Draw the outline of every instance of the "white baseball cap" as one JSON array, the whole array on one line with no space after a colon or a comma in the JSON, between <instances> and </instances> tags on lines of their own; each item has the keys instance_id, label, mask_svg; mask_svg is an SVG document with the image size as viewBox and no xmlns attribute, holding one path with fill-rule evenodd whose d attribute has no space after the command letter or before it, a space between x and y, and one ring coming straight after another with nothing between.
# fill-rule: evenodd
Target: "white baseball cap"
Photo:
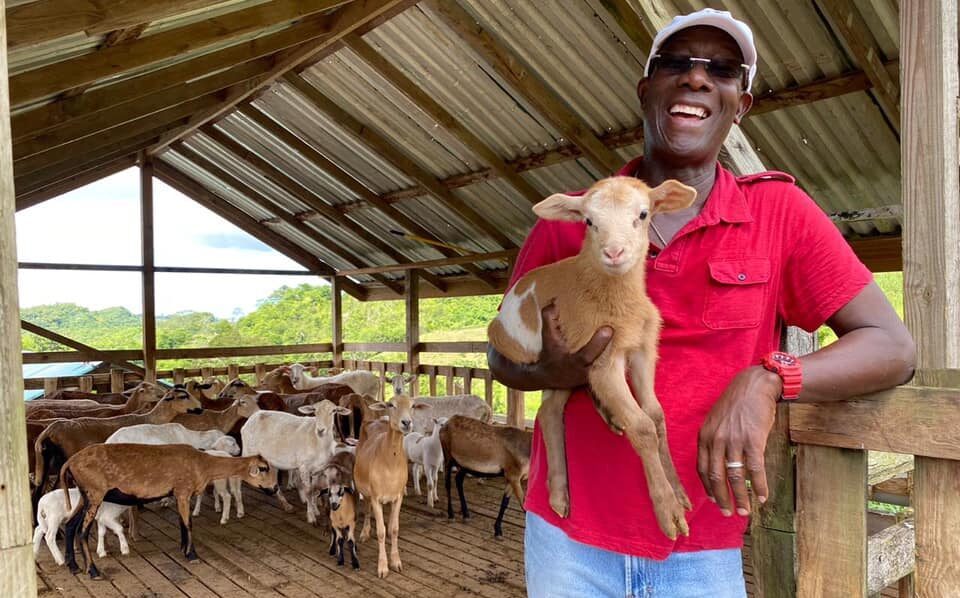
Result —
<instances>
[{"instance_id":1,"label":"white baseball cap","mask_svg":"<svg viewBox=\"0 0 960 598\"><path fill-rule=\"evenodd\" d=\"M669 37L681 30L696 26L711 26L722 30L727 33L738 43L745 63L749 67L748 72L747 91L751 88L757 69L757 54L752 31L746 23L736 19L727 11L720 11L709 8L704 9L685 15L678 15L665 27L658 32L653 42L644 71L644 77L649 76L652 57L658 53L661 46Z\"/></svg>"}]
</instances>

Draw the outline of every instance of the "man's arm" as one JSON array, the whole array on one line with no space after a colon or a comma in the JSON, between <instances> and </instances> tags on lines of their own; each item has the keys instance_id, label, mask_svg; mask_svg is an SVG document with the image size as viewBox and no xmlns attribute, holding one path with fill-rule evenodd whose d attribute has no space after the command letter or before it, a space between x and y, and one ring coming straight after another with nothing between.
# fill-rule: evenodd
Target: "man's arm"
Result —
<instances>
[{"instance_id":1,"label":"man's arm","mask_svg":"<svg viewBox=\"0 0 960 598\"><path fill-rule=\"evenodd\" d=\"M533 390L571 388L587 384L589 367L603 351L612 337L613 332L610 327L601 327L584 347L574 353L568 353L560 331L556 306L550 304L541 311L542 323L542 347L539 360L532 364L519 364L509 361L489 344L487 354L488 364L495 379L511 388L528 391Z\"/></svg>"},{"instance_id":2,"label":"man's arm","mask_svg":"<svg viewBox=\"0 0 960 598\"><path fill-rule=\"evenodd\" d=\"M912 337L878 286L871 282L826 322L839 335L836 342L802 358L803 386L798 400L802 402L836 401L885 389L906 382L912 377L916 362L916 348ZM708 415L699 437L698 470L709 497L716 501L725 514L731 514L734 503L739 515L748 515L750 507L744 478L749 477L755 495L762 504L768 496L763 457L767 439L774 420L777 400L782 390L781 378L758 365L746 368L737 374ZM727 461L741 461L746 468L726 468ZM727 487L728 481L732 490L733 502Z\"/></svg>"}]
</instances>

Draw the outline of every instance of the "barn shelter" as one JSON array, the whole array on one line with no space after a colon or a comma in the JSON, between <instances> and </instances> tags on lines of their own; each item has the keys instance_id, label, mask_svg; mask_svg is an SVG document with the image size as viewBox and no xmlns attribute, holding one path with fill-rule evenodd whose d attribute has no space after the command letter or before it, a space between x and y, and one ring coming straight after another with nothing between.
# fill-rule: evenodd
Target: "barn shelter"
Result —
<instances>
[{"instance_id":1,"label":"barn shelter","mask_svg":"<svg viewBox=\"0 0 960 598\"><path fill-rule=\"evenodd\" d=\"M419 361L421 351L482 350L482 342L439 346L419 342L418 298L502 292L511 261L533 221L530 205L555 190L583 188L641 152L643 134L634 88L655 32L673 16L704 5L681 0L273 0L154 0L16 0L6 3L0 61L8 71L0 136L0 423L5 446L0 462L0 596L33 595L37 578L29 546L31 527L25 468L21 362L97 359L128 368L131 376L181 378L194 372L157 372L156 359L330 351L332 364L354 366L343 354L361 348L342 339L341 291L362 300L403 299L408 303L407 334L403 369L442 380L482 378L489 389L489 372L468 368L439 369ZM725 143L723 162L741 175L773 169L788 171L834 220L862 259L875 271L904 271L906 321L918 342L920 370L912 385L836 405L784 407L767 451L776 499L752 517L751 590L762 596L866 596L899 581L899 595L950 596L960 591L960 506L957 425L960 421L960 164L958 160L957 0L808 0L780 4L763 0L755 3L709 2L752 24L761 56L753 111ZM153 293L152 185L163 181L333 284L334 343L317 346L156 351ZM136 164L142 171L143 254L144 350L106 352L42 330L74 350L43 356L20 354L13 213ZM447 567L460 578L455 591L433 578L404 577L404 594L521 594L496 585L500 571L478 572L469 562L494 562L489 554L438 562L429 556L458 549L431 545L419 542L423 570ZM273 551L291 550L277 561L251 559L264 592L317 594L322 581L296 577L317 556L289 546L295 539L272 538ZM206 578L156 559L142 559L180 593L230 595L226 569L210 561ZM915 516L870 535L867 492L882 495L905 485ZM872 450L915 456L912 475L901 466L881 467ZM523 426L522 394L511 393L506 421ZM111 269L100 265L19 264L26 268ZM154 592L155 572L132 575ZM228 548L242 539L226 534L217 540ZM340 588L353 588L341 573L331 574ZM262 520L276 527L283 521L267 511ZM81 581L61 579L83 596ZM171 539L153 536L160 551ZM785 338L798 351L798 334Z\"/></svg>"}]
</instances>

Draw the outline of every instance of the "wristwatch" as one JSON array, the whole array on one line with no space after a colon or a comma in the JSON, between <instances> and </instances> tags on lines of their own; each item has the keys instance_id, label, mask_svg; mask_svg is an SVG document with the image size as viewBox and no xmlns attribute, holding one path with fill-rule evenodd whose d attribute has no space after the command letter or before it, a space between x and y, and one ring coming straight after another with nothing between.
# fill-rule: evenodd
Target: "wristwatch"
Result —
<instances>
[{"instance_id":1,"label":"wristwatch","mask_svg":"<svg viewBox=\"0 0 960 598\"><path fill-rule=\"evenodd\" d=\"M778 374L782 380L783 386L781 397L784 400L793 400L797 399L800 393L802 384L802 370L801 365L797 357L788 353L777 351L773 351L764 357L761 364L766 370Z\"/></svg>"}]
</instances>

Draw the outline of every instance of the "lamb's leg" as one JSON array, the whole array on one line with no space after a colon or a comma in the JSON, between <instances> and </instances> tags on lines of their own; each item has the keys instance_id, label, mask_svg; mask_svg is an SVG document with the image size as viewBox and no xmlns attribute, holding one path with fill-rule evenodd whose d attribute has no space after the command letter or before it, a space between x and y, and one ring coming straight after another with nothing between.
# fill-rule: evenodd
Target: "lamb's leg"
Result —
<instances>
[{"instance_id":1,"label":"lamb's leg","mask_svg":"<svg viewBox=\"0 0 960 598\"><path fill-rule=\"evenodd\" d=\"M609 413L611 422L624 431L634 449L641 458L653 506L660 528L669 538L674 539L680 534L689 534L683 505L679 502L667 477L660 458L656 426L652 419L643 411L631 394L623 374L626 363L624 356L618 354L608 358L601 357L602 363L594 362L594 366L589 375L591 387L596 394L599 407Z\"/></svg>"},{"instance_id":2,"label":"lamb's leg","mask_svg":"<svg viewBox=\"0 0 960 598\"><path fill-rule=\"evenodd\" d=\"M47 524L45 528L39 525L35 534L35 556L39 550L39 544L37 534L41 534L41 529L43 529L43 539L46 543L57 565L61 567L64 563L64 558L57 543L57 536L59 525L52 525L52 522L46 522Z\"/></svg>"},{"instance_id":3,"label":"lamb's leg","mask_svg":"<svg viewBox=\"0 0 960 598\"><path fill-rule=\"evenodd\" d=\"M437 472L432 467L428 468L424 466L427 488L427 494L426 498L428 506L431 510L434 506L434 504L436 489L436 478Z\"/></svg>"},{"instance_id":4,"label":"lamb's leg","mask_svg":"<svg viewBox=\"0 0 960 598\"><path fill-rule=\"evenodd\" d=\"M316 502L312 494L314 493L310 490L311 480L311 476L309 471L305 468L300 468L299 472L297 489L301 502L306 505L306 518L309 524L317 524Z\"/></svg>"},{"instance_id":5,"label":"lamb's leg","mask_svg":"<svg viewBox=\"0 0 960 598\"><path fill-rule=\"evenodd\" d=\"M371 509L375 519L378 544L378 577L383 578L388 574L388 563L385 544L386 540L386 527L384 523L383 505L374 497L370 497L370 501Z\"/></svg>"},{"instance_id":6,"label":"lamb's leg","mask_svg":"<svg viewBox=\"0 0 960 598\"><path fill-rule=\"evenodd\" d=\"M238 477L233 477L228 480L229 488L234 500L237 518L243 518L245 514L242 497L241 486L241 479Z\"/></svg>"},{"instance_id":7,"label":"lamb's leg","mask_svg":"<svg viewBox=\"0 0 960 598\"><path fill-rule=\"evenodd\" d=\"M334 534L336 538L337 548L337 566L344 566L344 547L345 537L342 530L335 530Z\"/></svg>"},{"instance_id":8,"label":"lamb's leg","mask_svg":"<svg viewBox=\"0 0 960 598\"><path fill-rule=\"evenodd\" d=\"M508 508L510 497L508 493L504 491L496 520L494 524L494 538L503 536L502 527L502 523L506 509Z\"/></svg>"},{"instance_id":9,"label":"lamb's leg","mask_svg":"<svg viewBox=\"0 0 960 598\"><path fill-rule=\"evenodd\" d=\"M200 515L203 493L196 494L195 506L193 511L192 516L196 517ZM214 493L215 505L215 511L218 511L218 497Z\"/></svg>"},{"instance_id":10,"label":"lamb's leg","mask_svg":"<svg viewBox=\"0 0 960 598\"><path fill-rule=\"evenodd\" d=\"M214 492L217 497L221 498L223 507L221 513L220 524L223 525L229 520L229 515L232 497L228 489L228 480L224 479L215 481L215 488Z\"/></svg>"},{"instance_id":11,"label":"lamb's leg","mask_svg":"<svg viewBox=\"0 0 960 598\"><path fill-rule=\"evenodd\" d=\"M677 475L668 445L662 406L656 396L654 389L654 376L657 357L655 341L651 341L643 351L634 352L628 356L633 387L637 395L641 408L652 420L656 427L659 445L659 455L664 470L678 501L687 511L693 508Z\"/></svg>"},{"instance_id":12,"label":"lamb's leg","mask_svg":"<svg viewBox=\"0 0 960 598\"><path fill-rule=\"evenodd\" d=\"M35 529L33 539L33 548L35 560L39 557L39 552L45 537L46 528L44 527L42 523L38 523ZM56 537L56 532L54 532L54 540ZM43 521L42 516L39 521ZM57 564L60 565L59 561Z\"/></svg>"},{"instance_id":13,"label":"lamb's leg","mask_svg":"<svg viewBox=\"0 0 960 598\"><path fill-rule=\"evenodd\" d=\"M399 552L398 538L399 534L399 517L403 498L401 494L392 503L389 527L389 532L391 544L390 561L390 567L398 572L402 572L402 565Z\"/></svg>"},{"instance_id":14,"label":"lamb's leg","mask_svg":"<svg viewBox=\"0 0 960 598\"><path fill-rule=\"evenodd\" d=\"M76 537L85 516L87 502L85 497L81 491L80 503L71 516L66 525L65 538L66 562L71 573L75 574L80 571L76 561L75 549ZM48 540L48 547L55 546L56 536L56 532L54 529L53 542L52 546Z\"/></svg>"},{"instance_id":15,"label":"lamb's leg","mask_svg":"<svg viewBox=\"0 0 960 598\"><path fill-rule=\"evenodd\" d=\"M557 515L564 518L569 516L569 494L567 468L565 450L564 409L571 392L566 389L548 389L543 392L543 400L536 416L543 436L547 457L547 469L548 473L547 482L550 505Z\"/></svg>"},{"instance_id":16,"label":"lamb's leg","mask_svg":"<svg viewBox=\"0 0 960 598\"><path fill-rule=\"evenodd\" d=\"M413 463L412 468L415 495L420 496L422 493L420 483L420 481L422 466L418 463Z\"/></svg>"},{"instance_id":17,"label":"lamb's leg","mask_svg":"<svg viewBox=\"0 0 960 598\"><path fill-rule=\"evenodd\" d=\"M335 556L337 552L337 539L338 535L336 527L331 525L332 532L331 533L331 541L329 549L329 556Z\"/></svg>"},{"instance_id":18,"label":"lamb's leg","mask_svg":"<svg viewBox=\"0 0 960 598\"><path fill-rule=\"evenodd\" d=\"M359 569L359 562L356 545L354 540L355 522L349 525L347 529L347 545L351 555L351 565L353 569Z\"/></svg>"},{"instance_id":19,"label":"lamb's leg","mask_svg":"<svg viewBox=\"0 0 960 598\"><path fill-rule=\"evenodd\" d=\"M276 494L280 506L286 513L290 513L294 511L294 507L288 502L281 488Z\"/></svg>"},{"instance_id":20,"label":"lamb's leg","mask_svg":"<svg viewBox=\"0 0 960 598\"><path fill-rule=\"evenodd\" d=\"M120 546L121 555L129 555L129 546L121 523L118 516L116 519L108 519L102 522L104 526L116 535Z\"/></svg>"},{"instance_id":21,"label":"lamb's leg","mask_svg":"<svg viewBox=\"0 0 960 598\"><path fill-rule=\"evenodd\" d=\"M97 553L98 557L103 558L107 556L104 543L105 534L107 529L103 522L98 519L97 522Z\"/></svg>"}]
</instances>

